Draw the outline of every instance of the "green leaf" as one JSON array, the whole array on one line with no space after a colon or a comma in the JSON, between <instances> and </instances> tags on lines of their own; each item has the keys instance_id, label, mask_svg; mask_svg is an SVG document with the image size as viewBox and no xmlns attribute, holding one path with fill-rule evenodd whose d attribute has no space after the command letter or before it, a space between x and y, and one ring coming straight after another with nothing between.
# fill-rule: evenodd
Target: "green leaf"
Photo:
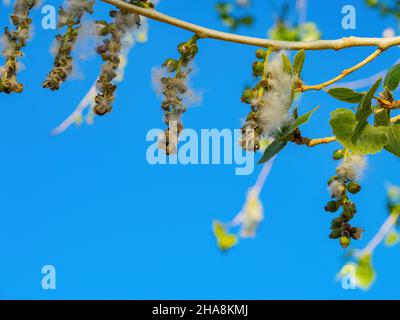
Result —
<instances>
[{"instance_id":1,"label":"green leaf","mask_svg":"<svg viewBox=\"0 0 400 320\"><path fill-rule=\"evenodd\" d=\"M300 76L304 65L305 57L305 50L303 49L299 51L298 52L294 58L294 65L293 70L295 75L296 74L299 78Z\"/></svg>"},{"instance_id":2,"label":"green leaf","mask_svg":"<svg viewBox=\"0 0 400 320\"><path fill-rule=\"evenodd\" d=\"M285 148L288 143L287 141L278 139L275 139L266 149L263 155L263 156L258 163L259 164L265 163L272 159L272 158Z\"/></svg>"},{"instance_id":3,"label":"green leaf","mask_svg":"<svg viewBox=\"0 0 400 320\"><path fill-rule=\"evenodd\" d=\"M228 233L223 224L218 221L214 221L213 226L213 231L215 238L216 236L217 244L218 246L221 250L226 251L230 249L237 244L238 240L237 241L237 236L232 234Z\"/></svg>"},{"instance_id":4,"label":"green leaf","mask_svg":"<svg viewBox=\"0 0 400 320\"><path fill-rule=\"evenodd\" d=\"M363 99L364 95L365 94L360 93L348 88L333 88L329 90L326 92L334 98L341 101L351 103L358 103Z\"/></svg>"},{"instance_id":5,"label":"green leaf","mask_svg":"<svg viewBox=\"0 0 400 320\"><path fill-rule=\"evenodd\" d=\"M356 119L360 122L368 121L367 120L372 113L373 112L372 107L372 100L374 96L382 81L380 77L374 84L363 98L359 106L356 115Z\"/></svg>"},{"instance_id":6,"label":"green leaf","mask_svg":"<svg viewBox=\"0 0 400 320\"><path fill-rule=\"evenodd\" d=\"M353 133L351 137L351 142L355 145L360 138L362 134L368 125L368 122L357 122Z\"/></svg>"},{"instance_id":7,"label":"green leaf","mask_svg":"<svg viewBox=\"0 0 400 320\"><path fill-rule=\"evenodd\" d=\"M372 265L372 258L371 254L365 254L365 255L359 258L357 263L355 272L356 278L356 282L357 286L363 289L368 290L371 286L373 283L375 279L375 271Z\"/></svg>"},{"instance_id":8,"label":"green leaf","mask_svg":"<svg viewBox=\"0 0 400 320\"><path fill-rule=\"evenodd\" d=\"M292 75L293 71L292 65L290 60L286 54L282 54L282 59L284 72L288 73L288 74Z\"/></svg>"},{"instance_id":9,"label":"green leaf","mask_svg":"<svg viewBox=\"0 0 400 320\"><path fill-rule=\"evenodd\" d=\"M292 123L290 131L292 131L304 124L306 124L310 119L314 112L315 112L320 108L319 106L317 107L303 115L299 117Z\"/></svg>"},{"instance_id":10,"label":"green leaf","mask_svg":"<svg viewBox=\"0 0 400 320\"><path fill-rule=\"evenodd\" d=\"M392 91L396 90L399 85L400 81L400 64L396 64L389 70L384 80L384 88L390 91Z\"/></svg>"},{"instance_id":11,"label":"green leaf","mask_svg":"<svg viewBox=\"0 0 400 320\"><path fill-rule=\"evenodd\" d=\"M385 127L373 127L366 123L361 126L356 120L355 115L351 110L340 108L331 113L331 117L330 124L337 139L344 147L349 149L355 153L362 154L374 154L382 150L387 145L388 141ZM357 127L361 128L357 132L356 139L354 139L354 133Z\"/></svg>"},{"instance_id":12,"label":"green leaf","mask_svg":"<svg viewBox=\"0 0 400 320\"><path fill-rule=\"evenodd\" d=\"M387 132L388 142L385 148L388 151L399 157L400 157L400 126L396 125L392 125L394 126L388 127L386 128Z\"/></svg>"},{"instance_id":13,"label":"green leaf","mask_svg":"<svg viewBox=\"0 0 400 320\"><path fill-rule=\"evenodd\" d=\"M394 230L393 230L386 236L385 241L385 245L389 247L391 247L395 245L399 242L400 238L400 236L398 232Z\"/></svg>"},{"instance_id":14,"label":"green leaf","mask_svg":"<svg viewBox=\"0 0 400 320\"><path fill-rule=\"evenodd\" d=\"M383 109L376 112L375 111L374 125L377 126L384 126L386 127L390 125L390 111L387 109Z\"/></svg>"}]
</instances>

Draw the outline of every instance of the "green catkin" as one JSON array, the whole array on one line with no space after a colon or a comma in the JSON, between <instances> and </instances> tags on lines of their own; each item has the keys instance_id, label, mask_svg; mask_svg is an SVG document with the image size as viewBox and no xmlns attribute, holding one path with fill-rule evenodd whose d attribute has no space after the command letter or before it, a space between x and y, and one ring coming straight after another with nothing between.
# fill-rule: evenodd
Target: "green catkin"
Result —
<instances>
[{"instance_id":1,"label":"green catkin","mask_svg":"<svg viewBox=\"0 0 400 320\"><path fill-rule=\"evenodd\" d=\"M189 41L182 43L178 46L178 51L180 54L180 60L168 59L163 63L163 67L170 75L161 78L161 88L164 99L162 103L162 108L164 112L164 121L167 127L164 133L164 138L160 143L160 148L164 149L168 155L176 153L177 149L178 137L184 127L182 121L182 115L186 112L187 107L184 103L184 98L188 91L187 81L188 77L192 70L190 67L190 63L194 60L198 52L198 48L197 43L198 37L194 36Z\"/></svg>"},{"instance_id":2,"label":"green catkin","mask_svg":"<svg viewBox=\"0 0 400 320\"><path fill-rule=\"evenodd\" d=\"M56 37L57 44L56 42L57 51L52 69L49 73L46 80L43 83L43 87L54 91L59 89L62 83L66 80L73 70L73 59L71 55L75 45L81 26L81 20L85 13L86 12L92 14L95 1L83 0L69 0L66 4L66 8L60 7L59 12L59 19L58 28L68 27L64 34L58 34Z\"/></svg>"},{"instance_id":3,"label":"green catkin","mask_svg":"<svg viewBox=\"0 0 400 320\"><path fill-rule=\"evenodd\" d=\"M98 46L96 50L104 62L99 76L96 85L98 92L97 96L95 98L95 105L93 110L95 114L102 116L112 111L112 105L115 99L115 92L117 88L113 81L117 76L117 71L120 65L120 56L122 49L122 40L127 33L134 27L140 28L140 16L121 9L117 11L115 10L110 11L110 16L113 18L113 22L109 23L102 21L98 21L96 22L99 27L98 35L105 37L102 43ZM128 3L146 8L154 8L154 6L151 2L146 0L140 1L130 0Z\"/></svg>"},{"instance_id":4,"label":"green catkin","mask_svg":"<svg viewBox=\"0 0 400 320\"><path fill-rule=\"evenodd\" d=\"M19 83L17 79L18 65L18 58L23 56L22 50L25 46L30 37L30 35L32 20L30 17L30 12L38 2L37 0L17 0L15 3L13 13L10 17L14 27L14 30L10 30L6 27L4 31L3 38L4 47L2 53L6 61L4 66L0 68L0 92L4 92L8 94L15 92L16 93L21 93L24 87L23 84Z\"/></svg>"}]
</instances>

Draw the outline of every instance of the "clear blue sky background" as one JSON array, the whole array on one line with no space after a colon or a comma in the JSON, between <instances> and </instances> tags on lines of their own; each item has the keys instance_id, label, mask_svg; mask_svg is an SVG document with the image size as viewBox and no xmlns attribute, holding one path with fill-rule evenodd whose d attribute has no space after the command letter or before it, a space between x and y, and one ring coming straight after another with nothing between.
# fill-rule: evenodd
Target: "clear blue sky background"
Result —
<instances>
[{"instance_id":1,"label":"clear blue sky background","mask_svg":"<svg viewBox=\"0 0 400 320\"><path fill-rule=\"evenodd\" d=\"M242 206L247 188L255 182L256 175L240 177L234 175L234 166L149 166L144 155L149 144L145 140L147 130L162 126L160 102L152 90L150 69L175 53L176 45L192 35L173 27L151 22L150 42L133 48L125 80L119 87L113 114L97 120L94 126L74 127L61 136L53 137L48 133L72 111L96 77L100 60L95 58L79 65L86 78L67 82L61 91L55 93L40 89L41 81L52 65L48 49L56 31L43 31L40 27L40 10L35 15L35 38L26 51L26 70L20 75L27 88L22 95L0 95L1 116L0 137L0 298L32 298L36 299L83 298L139 299L162 298L309 299L400 298L398 272L400 263L399 248L378 248L374 257L378 278L369 292L343 290L334 279L343 262L343 250L327 237L331 217L322 210L328 198L326 182L334 172L336 164L330 158L335 144L311 149L290 145L278 158L262 195L266 218L255 240L245 241L228 253L218 251L210 229L213 218L230 220ZM244 85L250 82L254 48L234 44L205 40L200 42L200 52L196 64L199 70L194 80L195 87L204 89L204 103L185 114L185 125L194 128L238 128L249 108L238 101ZM352 245L363 247L387 216L385 208L385 183L400 183L398 171L399 160L388 153L369 158L369 166L363 182L364 190L357 198L359 213L355 221L367 230L365 239ZM326 40L348 36L380 36L383 29L396 23L391 19L381 19L376 12L366 9L360 0L351 1L357 10L357 30L350 31L341 29L341 8L350 1L311 1L308 18L317 22ZM338 52L314 52L308 54L304 74L308 83L316 83L331 77L370 53L372 47ZM159 10L186 20L223 30L213 10L214 0L200 1L168 0L160 3ZM344 105L321 93L309 92L301 100L300 109L306 112L320 103L321 109L303 133L312 136L330 135L329 112ZM258 19L254 29L239 32L263 37L273 22L273 14L266 0L254 0ZM394 48L349 79L363 78L390 66L398 59L398 49ZM49 263L57 268L57 290L45 292L41 287L41 267ZM1 26L6 24L9 10L1 7L0 16ZM109 6L98 4L104 10Z\"/></svg>"}]
</instances>

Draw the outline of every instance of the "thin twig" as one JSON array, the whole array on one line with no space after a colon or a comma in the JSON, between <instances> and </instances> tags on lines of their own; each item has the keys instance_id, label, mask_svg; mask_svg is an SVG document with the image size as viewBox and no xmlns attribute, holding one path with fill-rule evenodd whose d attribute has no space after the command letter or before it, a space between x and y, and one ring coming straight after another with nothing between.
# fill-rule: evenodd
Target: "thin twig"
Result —
<instances>
[{"instance_id":1,"label":"thin twig","mask_svg":"<svg viewBox=\"0 0 400 320\"><path fill-rule=\"evenodd\" d=\"M332 136L334 137L327 137L323 138L311 139L307 145L309 147L313 147L322 144L328 144L336 141L337 140L336 137Z\"/></svg>"},{"instance_id":2,"label":"thin twig","mask_svg":"<svg viewBox=\"0 0 400 320\"><path fill-rule=\"evenodd\" d=\"M355 90L365 88L372 85L379 77L380 77L384 78L388 71L389 70L385 69L371 76L353 81L337 83L332 87L344 87L349 88ZM396 65L396 64L400 63L400 59L396 60L392 65Z\"/></svg>"},{"instance_id":3,"label":"thin twig","mask_svg":"<svg viewBox=\"0 0 400 320\"><path fill-rule=\"evenodd\" d=\"M309 147L313 147L322 144L328 144L337 141L337 138L334 136L330 137L320 138L313 139L310 139L309 143L306 145ZM400 115L393 117L390 120L391 123L396 123L394 122L400 121Z\"/></svg>"},{"instance_id":4,"label":"thin twig","mask_svg":"<svg viewBox=\"0 0 400 320\"><path fill-rule=\"evenodd\" d=\"M379 48L362 61L354 66L350 68L343 70L339 75L328 81L316 85L302 86L301 91L316 90L320 90L333 84L349 75L359 69L366 65L372 61L380 55L384 50L384 49Z\"/></svg>"}]
</instances>

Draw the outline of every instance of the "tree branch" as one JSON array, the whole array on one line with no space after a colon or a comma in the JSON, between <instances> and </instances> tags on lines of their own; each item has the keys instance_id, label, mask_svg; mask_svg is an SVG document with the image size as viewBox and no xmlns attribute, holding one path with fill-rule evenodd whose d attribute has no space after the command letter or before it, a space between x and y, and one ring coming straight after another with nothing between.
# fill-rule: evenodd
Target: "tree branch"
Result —
<instances>
[{"instance_id":1,"label":"tree branch","mask_svg":"<svg viewBox=\"0 0 400 320\"><path fill-rule=\"evenodd\" d=\"M243 36L230 33L221 32L184 21L161 13L155 10L142 8L134 5L129 4L121 0L100 0L102 1L133 13L164 23L195 33L199 38L207 38L255 46L269 48L276 50L298 50L302 49L309 50L326 50L330 49L337 50L353 47L373 46L377 47L383 51L393 46L400 45L400 37L382 38L373 38L351 37L333 40L322 40L306 42L295 42L281 41Z\"/></svg>"}]
</instances>

